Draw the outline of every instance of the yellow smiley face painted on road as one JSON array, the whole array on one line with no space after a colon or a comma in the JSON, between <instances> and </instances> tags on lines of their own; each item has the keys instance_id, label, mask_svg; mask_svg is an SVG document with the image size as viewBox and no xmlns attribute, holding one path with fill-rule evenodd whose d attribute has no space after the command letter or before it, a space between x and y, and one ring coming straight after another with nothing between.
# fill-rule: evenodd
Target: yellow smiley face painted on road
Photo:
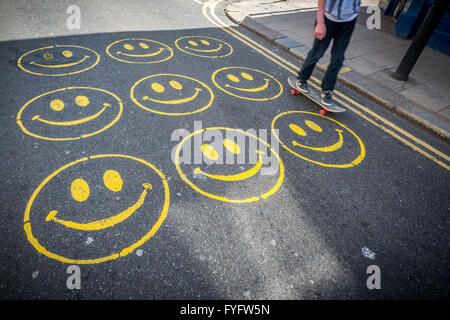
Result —
<instances>
[{"instance_id":1,"label":"yellow smiley face painted on road","mask_svg":"<svg viewBox=\"0 0 450 320\"><path fill-rule=\"evenodd\" d=\"M301 159L326 167L346 168L355 166L361 163L365 156L365 148L363 142L354 132L344 125L333 119L315 113L299 111L289 111L280 114L275 117L272 122L272 132L282 145L287 150Z\"/></svg>"},{"instance_id":2,"label":"yellow smiley face painted on road","mask_svg":"<svg viewBox=\"0 0 450 320\"><path fill-rule=\"evenodd\" d=\"M282 84L274 77L262 71L254 69L241 67L227 67L214 71L212 78L213 83L221 90L228 94L238 98L256 101L265 101L275 99L279 97L283 90Z\"/></svg>"},{"instance_id":3,"label":"yellow smiley face painted on road","mask_svg":"<svg viewBox=\"0 0 450 320\"><path fill-rule=\"evenodd\" d=\"M114 125L120 118L123 111L123 105L120 99L114 94L108 91L102 89L87 87L69 87L48 92L40 95L28 101L20 110L16 119L19 126L25 133L36 138L47 140L56 141L76 140L89 137L104 131Z\"/></svg>"},{"instance_id":4,"label":"yellow smiley face painted on road","mask_svg":"<svg viewBox=\"0 0 450 320\"><path fill-rule=\"evenodd\" d=\"M127 63L146 64L163 62L173 57L173 50L168 46L160 42L147 39L130 38L116 41L110 44L106 49L106 53L112 58L119 61Z\"/></svg>"},{"instance_id":5,"label":"yellow smiley face painted on road","mask_svg":"<svg viewBox=\"0 0 450 320\"><path fill-rule=\"evenodd\" d=\"M19 68L26 72L36 75L47 76L62 76L80 73L90 69L97 65L101 57L94 51L88 48L74 45L56 45L54 46L49 46L32 50L26 53L19 58L18 63Z\"/></svg>"},{"instance_id":6,"label":"yellow smiley face painted on road","mask_svg":"<svg viewBox=\"0 0 450 320\"><path fill-rule=\"evenodd\" d=\"M143 244L155 234L165 219L168 211L170 191L165 176L153 165L145 160L125 155L98 155L80 159L63 166L47 177L33 193L26 207L24 218L24 228L28 240L38 252L48 257L62 262L76 264L94 264L119 258L127 255Z\"/></svg>"},{"instance_id":7,"label":"yellow smiley face painted on road","mask_svg":"<svg viewBox=\"0 0 450 320\"><path fill-rule=\"evenodd\" d=\"M136 82L132 87L130 95L132 100L140 107L148 111L159 114L175 116L191 114L201 112L210 107L214 99L214 95L211 89L205 84L196 79L181 75L173 74L158 74L146 77Z\"/></svg>"},{"instance_id":8,"label":"yellow smiley face painted on road","mask_svg":"<svg viewBox=\"0 0 450 320\"><path fill-rule=\"evenodd\" d=\"M202 36L186 36L180 38L175 41L175 46L180 50L191 55L207 58L222 58L231 55L234 49L229 44L222 40L217 39L212 37Z\"/></svg>"},{"instance_id":9,"label":"yellow smiley face painted on road","mask_svg":"<svg viewBox=\"0 0 450 320\"><path fill-rule=\"evenodd\" d=\"M225 202L240 203L252 202L267 198L274 194L280 187L284 179L284 164L275 150L271 148L269 144L251 133L237 129L218 127L199 130L185 137L177 146L174 160L179 175L189 186L199 193L209 198ZM210 136L223 137L214 139L213 143L203 143L199 150L191 150L198 138ZM202 162L196 163L190 159L185 159L184 155L201 151Z\"/></svg>"}]
</instances>

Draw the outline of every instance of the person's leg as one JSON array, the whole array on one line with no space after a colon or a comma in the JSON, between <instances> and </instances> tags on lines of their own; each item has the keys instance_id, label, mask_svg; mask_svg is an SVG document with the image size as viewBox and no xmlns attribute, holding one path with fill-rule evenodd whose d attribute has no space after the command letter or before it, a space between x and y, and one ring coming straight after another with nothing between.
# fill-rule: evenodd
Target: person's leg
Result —
<instances>
[{"instance_id":1,"label":"person's leg","mask_svg":"<svg viewBox=\"0 0 450 320\"><path fill-rule=\"evenodd\" d=\"M340 23L340 26L338 27L334 36L333 43L331 51L331 58L330 63L327 69L322 82L322 91L333 91L337 80L338 74L343 64L345 57L345 52L349 44L351 36L355 27L356 19L355 20L347 22Z\"/></svg>"},{"instance_id":2,"label":"person's leg","mask_svg":"<svg viewBox=\"0 0 450 320\"><path fill-rule=\"evenodd\" d=\"M316 64L320 58L324 55L334 35L335 31L335 25L336 23L325 18L325 22L327 30L325 37L321 40L319 40L316 37L314 41L313 48L309 52L307 56L302 65L297 77L297 79L305 81L309 79L313 72Z\"/></svg>"}]
</instances>

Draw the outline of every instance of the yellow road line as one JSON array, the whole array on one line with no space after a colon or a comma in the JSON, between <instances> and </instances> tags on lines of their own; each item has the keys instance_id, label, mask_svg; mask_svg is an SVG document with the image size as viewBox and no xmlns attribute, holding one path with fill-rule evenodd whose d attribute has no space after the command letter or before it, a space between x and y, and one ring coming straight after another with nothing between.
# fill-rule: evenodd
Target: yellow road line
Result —
<instances>
[{"instance_id":1,"label":"yellow road line","mask_svg":"<svg viewBox=\"0 0 450 320\"><path fill-rule=\"evenodd\" d=\"M216 5L224 0L209 0L203 4L202 11L203 15L212 23L235 38L247 45L270 60L277 64L286 70L296 75L300 68L270 50L256 42L245 35L222 22L214 12ZM398 126L367 108L339 91L335 90L336 94L345 99L354 105L395 130L432 152L450 162L450 157L428 144L424 141L414 136ZM341 103L349 109L376 126L399 140L420 153L450 171L450 166L444 163L391 130L373 120L343 101L335 97L335 100ZM312 76L311 79L319 84L322 82L320 80ZM206 10L209 9L210 13L213 18L209 17ZM312 82L310 81L311 84L316 87Z\"/></svg>"}]
</instances>

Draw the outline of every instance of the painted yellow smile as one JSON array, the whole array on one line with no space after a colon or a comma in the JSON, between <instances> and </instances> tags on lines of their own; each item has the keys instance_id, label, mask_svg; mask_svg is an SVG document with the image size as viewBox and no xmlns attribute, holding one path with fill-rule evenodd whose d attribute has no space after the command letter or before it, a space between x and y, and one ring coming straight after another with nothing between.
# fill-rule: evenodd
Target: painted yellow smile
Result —
<instances>
[{"instance_id":1,"label":"painted yellow smile","mask_svg":"<svg viewBox=\"0 0 450 320\"><path fill-rule=\"evenodd\" d=\"M270 80L268 79L263 79L265 80L265 84L261 86L256 88L252 88L248 89L244 88L235 87L228 84L225 85L225 87L231 88L237 90L247 92L257 92L262 91L266 89L267 89Z\"/></svg>"},{"instance_id":2,"label":"painted yellow smile","mask_svg":"<svg viewBox=\"0 0 450 320\"><path fill-rule=\"evenodd\" d=\"M223 47L223 45L221 44L219 44L219 47L214 49L197 49L186 46L185 49L196 51L198 52L209 53L220 51Z\"/></svg>"},{"instance_id":3,"label":"painted yellow smile","mask_svg":"<svg viewBox=\"0 0 450 320\"><path fill-rule=\"evenodd\" d=\"M151 98L147 96L145 96L141 99L151 101L158 103L165 104L179 104L189 102L195 99L198 95L200 91L202 91L203 90L199 88L195 88L195 93L191 96L186 98L173 100L159 100Z\"/></svg>"},{"instance_id":4,"label":"painted yellow smile","mask_svg":"<svg viewBox=\"0 0 450 320\"><path fill-rule=\"evenodd\" d=\"M57 126L69 126L82 124L93 120L97 118L104 112L106 108L110 107L111 105L107 103L103 103L104 106L100 111L93 115L81 119L70 121L64 121L60 122L48 120L40 118L40 115L36 115L31 119L33 120L37 120L44 123Z\"/></svg>"},{"instance_id":5,"label":"painted yellow smile","mask_svg":"<svg viewBox=\"0 0 450 320\"><path fill-rule=\"evenodd\" d=\"M258 161L256 165L250 169L244 172L238 174L230 175L216 175L203 172L199 167L195 168L194 171L195 174L201 174L205 176L216 180L227 181L238 181L247 179L253 176L260 170L262 165L262 161L261 154L263 154L264 153L260 151L256 151L258 154Z\"/></svg>"},{"instance_id":6,"label":"painted yellow smile","mask_svg":"<svg viewBox=\"0 0 450 320\"><path fill-rule=\"evenodd\" d=\"M308 149L315 151L326 152L330 152L335 151L341 148L343 144L343 138L342 133L343 131L339 129L336 129L339 135L339 141L334 144L326 147L322 147L316 148L303 145L298 143L295 140L291 142L294 144L292 145Z\"/></svg>"},{"instance_id":7,"label":"painted yellow smile","mask_svg":"<svg viewBox=\"0 0 450 320\"><path fill-rule=\"evenodd\" d=\"M125 56L134 57L150 57L158 55L164 50L164 48L160 48L159 50L153 53L145 54L137 55L139 54L134 54L124 53L120 51L119 51L115 54L120 54Z\"/></svg>"},{"instance_id":8,"label":"painted yellow smile","mask_svg":"<svg viewBox=\"0 0 450 320\"><path fill-rule=\"evenodd\" d=\"M76 62L64 64L56 65L45 65L39 64L33 61L28 64L35 65L40 67L49 68L61 68L74 66L79 64L83 62L90 57L86 55L80 60Z\"/></svg>"},{"instance_id":9,"label":"painted yellow smile","mask_svg":"<svg viewBox=\"0 0 450 320\"><path fill-rule=\"evenodd\" d=\"M88 231L92 231L104 229L115 225L127 219L142 206L147 195L149 189L152 189L152 185L148 183L143 184L144 189L136 203L127 209L120 213L112 217L106 219L95 221L88 223L77 223L77 222L62 220L55 217L58 211L54 210L49 213L46 218L46 222L53 221L69 228L80 230Z\"/></svg>"}]
</instances>

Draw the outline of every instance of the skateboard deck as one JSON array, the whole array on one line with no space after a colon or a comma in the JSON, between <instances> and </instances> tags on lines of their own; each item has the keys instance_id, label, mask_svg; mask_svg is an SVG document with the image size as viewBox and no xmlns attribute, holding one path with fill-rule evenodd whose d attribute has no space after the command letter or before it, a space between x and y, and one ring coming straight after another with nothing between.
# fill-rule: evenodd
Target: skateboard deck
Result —
<instances>
[{"instance_id":1,"label":"skateboard deck","mask_svg":"<svg viewBox=\"0 0 450 320\"><path fill-rule=\"evenodd\" d=\"M295 83L297 78L293 76L289 76L291 77L288 77L288 82L291 87L292 88L290 92L292 96L293 96L300 93L307 97L313 101L321 107L320 114L323 115L327 113L334 113L345 112L346 110L340 107L334 102L329 106L324 105L321 101L320 92L320 91L310 86L309 88L310 92L309 94L303 93L303 92L299 90Z\"/></svg>"}]
</instances>

